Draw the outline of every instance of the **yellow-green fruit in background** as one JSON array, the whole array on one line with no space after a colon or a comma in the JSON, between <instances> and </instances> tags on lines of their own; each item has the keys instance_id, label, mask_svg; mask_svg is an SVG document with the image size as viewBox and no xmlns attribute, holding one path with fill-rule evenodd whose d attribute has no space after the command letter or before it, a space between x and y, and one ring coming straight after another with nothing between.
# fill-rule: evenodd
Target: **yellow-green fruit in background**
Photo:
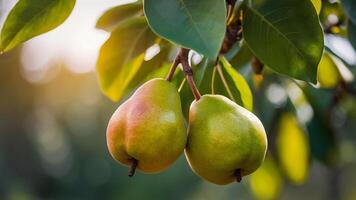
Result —
<instances>
[{"instance_id":1,"label":"yellow-green fruit in background","mask_svg":"<svg viewBox=\"0 0 356 200\"><path fill-rule=\"evenodd\" d=\"M147 173L154 173L162 171L172 164L180 155L184 150L186 143L187 136L181 106L180 97L176 88L173 84L163 79L154 79L147 82L137 89L135 93L115 111L109 122L107 130L107 143L110 153L114 159L125 165L137 165L137 169Z\"/></svg>"},{"instance_id":2,"label":"yellow-green fruit in background","mask_svg":"<svg viewBox=\"0 0 356 200\"><path fill-rule=\"evenodd\" d=\"M189 119L188 141L187 146L185 151L186 157L191 167L196 174L209 181L216 184L227 184L236 180L240 181L242 177L250 174L259 168L263 161L267 150L267 137L263 126L259 119L254 114L225 97L220 95L203 95L200 100L193 102L190 108Z\"/></svg>"}]
</instances>

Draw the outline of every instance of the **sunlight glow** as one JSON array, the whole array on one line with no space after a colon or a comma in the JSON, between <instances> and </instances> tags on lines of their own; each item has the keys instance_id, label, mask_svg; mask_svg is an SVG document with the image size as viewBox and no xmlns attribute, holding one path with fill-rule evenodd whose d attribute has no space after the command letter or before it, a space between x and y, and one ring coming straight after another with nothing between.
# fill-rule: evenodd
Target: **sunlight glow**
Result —
<instances>
[{"instance_id":1,"label":"sunlight glow","mask_svg":"<svg viewBox=\"0 0 356 200\"><path fill-rule=\"evenodd\" d=\"M144 60L147 61L151 60L151 59L157 55L160 51L161 50L159 45L158 44L154 44L154 45L150 47L146 50Z\"/></svg>"},{"instance_id":2,"label":"sunlight glow","mask_svg":"<svg viewBox=\"0 0 356 200\"><path fill-rule=\"evenodd\" d=\"M95 28L96 21L106 10L114 6L133 1L127 0L110 0L105 1L97 0L77 0L76 5L70 17L61 25L55 29L47 33L34 38L24 44L22 51L22 56L21 60L23 67L23 76L30 82L42 82L42 78L46 78L48 69L53 66L63 65L68 68L71 72L78 74L92 72L95 68L97 56L101 46L109 36L109 33ZM7 14L17 1L5 0L2 4L7 6L3 8L3 16L7 16ZM0 21L5 21L4 17Z\"/></svg>"},{"instance_id":3,"label":"sunlight glow","mask_svg":"<svg viewBox=\"0 0 356 200\"><path fill-rule=\"evenodd\" d=\"M290 83L286 85L287 89L288 90L286 90L289 97L293 103L296 109L297 115L298 120L303 123L306 123L313 119L314 113L314 112L311 106L306 99L306 98L302 90L294 83L290 82Z\"/></svg>"},{"instance_id":4,"label":"sunlight glow","mask_svg":"<svg viewBox=\"0 0 356 200\"><path fill-rule=\"evenodd\" d=\"M53 59L56 60L63 60L65 66L71 71L75 73L86 73L95 69L95 64L100 47L109 35L103 31L95 29L95 25L96 21L105 10L115 5L121 4L125 1L116 0L103 2L95 0L78 0L72 14L67 20L66 22L56 29L48 33L33 39L25 44L23 52L23 57L27 57L30 53L32 58L31 60L26 59L26 62L22 62L25 68L33 68L30 66L38 65L37 67L45 68L48 67L48 61Z\"/></svg>"},{"instance_id":5,"label":"sunlight glow","mask_svg":"<svg viewBox=\"0 0 356 200\"><path fill-rule=\"evenodd\" d=\"M278 106L284 105L287 100L287 94L283 87L277 84L274 84L274 83L270 85L266 91L266 95L269 101Z\"/></svg>"},{"instance_id":6,"label":"sunlight glow","mask_svg":"<svg viewBox=\"0 0 356 200\"><path fill-rule=\"evenodd\" d=\"M328 35L326 37L326 46L327 46L333 50L336 53L349 64L351 65L355 65L356 63L356 53L349 41L344 38L336 36Z\"/></svg>"}]
</instances>

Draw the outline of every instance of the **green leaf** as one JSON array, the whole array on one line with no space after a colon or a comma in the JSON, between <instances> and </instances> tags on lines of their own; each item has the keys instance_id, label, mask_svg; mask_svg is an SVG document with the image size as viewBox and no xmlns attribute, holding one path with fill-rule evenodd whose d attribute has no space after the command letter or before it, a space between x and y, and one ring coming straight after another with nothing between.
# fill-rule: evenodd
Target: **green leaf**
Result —
<instances>
[{"instance_id":1,"label":"green leaf","mask_svg":"<svg viewBox=\"0 0 356 200\"><path fill-rule=\"evenodd\" d=\"M236 69L238 69L249 63L252 59L253 56L252 53L249 48L246 44L245 42L244 42L239 50L235 55L230 61L231 65Z\"/></svg>"},{"instance_id":2,"label":"green leaf","mask_svg":"<svg viewBox=\"0 0 356 200\"><path fill-rule=\"evenodd\" d=\"M317 14L310 0L268 0L258 9L244 5L244 19L243 28L244 38L250 48L259 60L277 72L302 80L316 83L317 67L322 55L324 45L323 38L323 32L320 26Z\"/></svg>"},{"instance_id":3,"label":"green leaf","mask_svg":"<svg viewBox=\"0 0 356 200\"><path fill-rule=\"evenodd\" d=\"M353 23L356 24L356 1L354 0L341 0L343 6L347 14L350 18Z\"/></svg>"},{"instance_id":4,"label":"green leaf","mask_svg":"<svg viewBox=\"0 0 356 200\"><path fill-rule=\"evenodd\" d=\"M138 2L122 5L114 7L106 11L98 20L96 26L96 28L102 29L106 31L111 32L123 22L133 17L137 17L138 16L143 15L143 6L141 1L138 1Z\"/></svg>"},{"instance_id":5,"label":"green leaf","mask_svg":"<svg viewBox=\"0 0 356 200\"><path fill-rule=\"evenodd\" d=\"M166 46L162 45L159 47L161 47L160 52L150 60L146 61L143 62L140 67L130 81L126 88L126 90L125 94L130 92L134 89L138 87L140 85L149 80L148 77L152 72L156 71L160 71L164 73L165 74L167 73L169 69L165 70L166 69L161 69L164 64L167 60L169 54L170 46ZM149 77L152 78L164 78L164 76L157 76L155 77Z\"/></svg>"},{"instance_id":6,"label":"green leaf","mask_svg":"<svg viewBox=\"0 0 356 200\"><path fill-rule=\"evenodd\" d=\"M6 52L10 50L20 44L34 37L49 31L55 28L64 22L73 10L75 4L75 0L20 0L11 11L7 17L1 32L1 36L0 51Z\"/></svg>"},{"instance_id":7,"label":"green leaf","mask_svg":"<svg viewBox=\"0 0 356 200\"><path fill-rule=\"evenodd\" d=\"M302 88L305 95L313 110L314 115L311 121L307 123L307 127L309 134L309 138L311 150L313 157L326 164L333 166L337 164L338 158L338 147L336 139L336 134L334 129L329 121L330 107L334 94L334 90L317 89L311 86L307 85Z\"/></svg>"},{"instance_id":8,"label":"green leaf","mask_svg":"<svg viewBox=\"0 0 356 200\"><path fill-rule=\"evenodd\" d=\"M356 25L355 25L356 23L354 23L350 20L349 19L348 26L348 34L349 40L355 50L356 50Z\"/></svg>"},{"instance_id":9,"label":"green leaf","mask_svg":"<svg viewBox=\"0 0 356 200\"><path fill-rule=\"evenodd\" d=\"M318 68L318 82L320 87L325 88L334 88L342 82L347 83L347 84L353 81L354 80L354 76L350 69L346 66L344 61L330 49L326 48L327 51L324 54Z\"/></svg>"},{"instance_id":10,"label":"green leaf","mask_svg":"<svg viewBox=\"0 0 356 200\"><path fill-rule=\"evenodd\" d=\"M219 74L222 82L225 88L229 98L231 99L242 106L251 111L253 110L253 98L252 93L248 84L242 75L235 70L227 60L223 57L219 60L221 66L217 66L217 71ZM219 93L219 89L217 92Z\"/></svg>"},{"instance_id":11,"label":"green leaf","mask_svg":"<svg viewBox=\"0 0 356 200\"><path fill-rule=\"evenodd\" d=\"M329 54L325 53L324 53L320 63L319 62L318 71L317 77L319 85L323 88L333 88L337 86L340 82L342 78L341 77L340 73L337 66L334 62L332 58Z\"/></svg>"},{"instance_id":12,"label":"green leaf","mask_svg":"<svg viewBox=\"0 0 356 200\"><path fill-rule=\"evenodd\" d=\"M307 124L307 128L309 133L310 143L312 155L318 160L328 165L334 166L337 162L338 158L337 152L338 152L335 133L332 130L332 128L325 120L324 121L320 115L318 116L314 116L311 121Z\"/></svg>"},{"instance_id":13,"label":"green leaf","mask_svg":"<svg viewBox=\"0 0 356 200\"><path fill-rule=\"evenodd\" d=\"M262 165L257 171L252 174L251 173L249 184L251 190L256 198L256 199L261 200L269 200L278 199L279 196L282 190L283 183L283 179L277 165L270 155L267 155Z\"/></svg>"},{"instance_id":14,"label":"green leaf","mask_svg":"<svg viewBox=\"0 0 356 200\"><path fill-rule=\"evenodd\" d=\"M168 40L184 47L192 49L211 58L215 58L218 54L225 35L226 25L226 8L224 0L148 0L144 0L144 11L150 26L155 33Z\"/></svg>"},{"instance_id":15,"label":"green leaf","mask_svg":"<svg viewBox=\"0 0 356 200\"><path fill-rule=\"evenodd\" d=\"M199 64L196 68L194 75L194 79L196 83L196 84L201 90L204 86L205 89L204 85L209 86L205 88L209 88L210 85L210 81L212 74L215 62L214 60L211 60L207 58L204 58ZM208 90L200 91L204 94L208 93L212 90L206 89Z\"/></svg>"},{"instance_id":16,"label":"green leaf","mask_svg":"<svg viewBox=\"0 0 356 200\"><path fill-rule=\"evenodd\" d=\"M130 83L138 73L141 67L145 65L144 56L147 49L155 43L156 36L151 32L143 16L142 18L135 18L126 22L113 31L110 37L101 48L97 64L97 69L100 85L105 95L109 97L111 100L116 101L120 100L127 91L126 90Z\"/></svg>"},{"instance_id":17,"label":"green leaf","mask_svg":"<svg viewBox=\"0 0 356 200\"><path fill-rule=\"evenodd\" d=\"M167 73L170 69L172 64L166 61L167 62L162 62L161 66L153 71L150 72L146 77L144 81L145 82L155 78L166 78L167 74ZM178 88L181 82L184 77L179 75L183 75L178 71L180 70L177 70L174 75L171 81L171 83L173 83ZM179 80L176 79L180 78L179 79Z\"/></svg>"}]
</instances>

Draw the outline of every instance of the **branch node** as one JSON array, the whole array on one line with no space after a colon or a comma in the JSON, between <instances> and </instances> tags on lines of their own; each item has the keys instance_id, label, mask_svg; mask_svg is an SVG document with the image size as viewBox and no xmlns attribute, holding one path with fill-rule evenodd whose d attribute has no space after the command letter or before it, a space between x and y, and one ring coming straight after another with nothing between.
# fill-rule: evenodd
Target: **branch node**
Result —
<instances>
[{"instance_id":1,"label":"branch node","mask_svg":"<svg viewBox=\"0 0 356 200\"><path fill-rule=\"evenodd\" d=\"M236 20L232 20L231 23L229 23L226 29L225 37L220 51L220 54L224 54L228 52L233 46L235 43L241 41L242 37L242 14L243 16L242 10L239 14L238 18Z\"/></svg>"},{"instance_id":2,"label":"branch node","mask_svg":"<svg viewBox=\"0 0 356 200\"><path fill-rule=\"evenodd\" d=\"M184 73L188 76L193 76L193 71L190 67L189 69L184 69Z\"/></svg>"}]
</instances>

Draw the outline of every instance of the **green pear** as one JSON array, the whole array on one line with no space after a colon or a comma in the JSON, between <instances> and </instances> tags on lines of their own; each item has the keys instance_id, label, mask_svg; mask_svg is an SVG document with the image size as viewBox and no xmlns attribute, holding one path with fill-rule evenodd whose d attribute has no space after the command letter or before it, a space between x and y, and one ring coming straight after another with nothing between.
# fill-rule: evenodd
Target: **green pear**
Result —
<instances>
[{"instance_id":1,"label":"green pear","mask_svg":"<svg viewBox=\"0 0 356 200\"><path fill-rule=\"evenodd\" d=\"M163 79L154 79L145 83L137 89L135 93L115 111L109 122L107 130L107 143L109 151L113 158L122 164L131 166L133 169L129 172L129 176L132 176L136 167L141 171L147 173L156 173L165 169L173 163L180 155L184 150L186 144L187 136L184 119L182 114L180 98L175 85Z\"/></svg>"},{"instance_id":2,"label":"green pear","mask_svg":"<svg viewBox=\"0 0 356 200\"><path fill-rule=\"evenodd\" d=\"M190 108L189 118L188 139L187 146L185 151L186 157L191 167L196 174L209 181L216 184L227 184L236 180L240 182L242 177L252 173L259 168L263 161L267 150L267 137L263 126L259 119L252 113L225 97L220 95L203 95L200 100L193 102Z\"/></svg>"}]
</instances>

